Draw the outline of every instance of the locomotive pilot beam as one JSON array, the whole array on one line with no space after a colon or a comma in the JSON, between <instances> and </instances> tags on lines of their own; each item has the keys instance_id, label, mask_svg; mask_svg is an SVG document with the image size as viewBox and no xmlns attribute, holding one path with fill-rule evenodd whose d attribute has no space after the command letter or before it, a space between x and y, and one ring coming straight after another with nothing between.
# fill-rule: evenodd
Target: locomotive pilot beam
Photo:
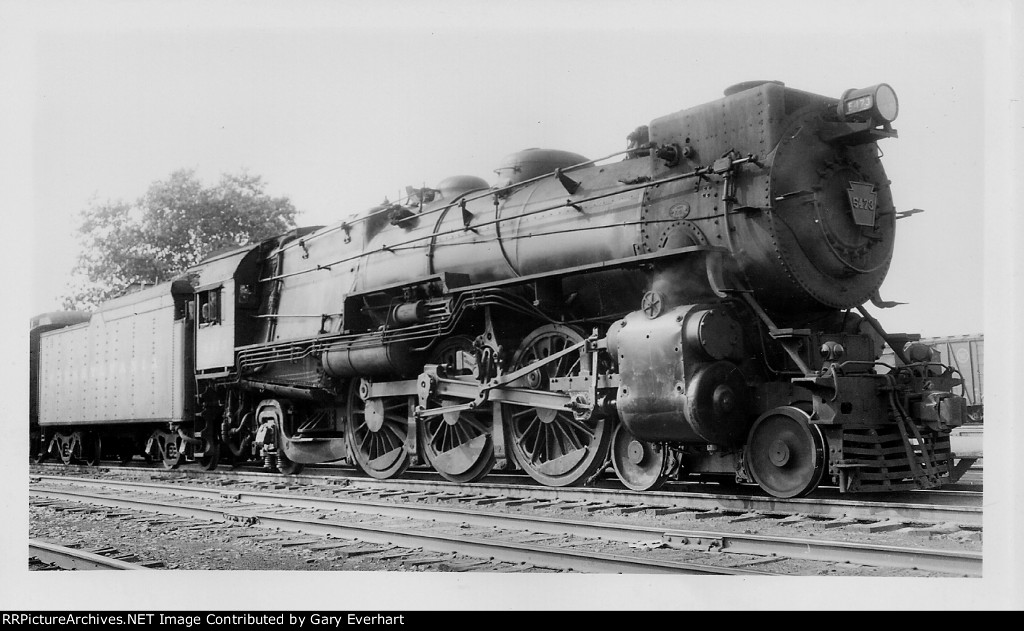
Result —
<instances>
[{"instance_id":1,"label":"locomotive pilot beam","mask_svg":"<svg viewBox=\"0 0 1024 631\"><path fill-rule=\"evenodd\" d=\"M173 467L188 459L212 469L221 458L256 459L291 474L308 464L343 460L380 479L399 476L410 467L430 467L452 482L471 483L495 469L521 471L551 486L583 485L611 469L628 489L649 490L688 476L724 476L781 498L805 495L824 483L846 492L930 488L951 481L955 467L948 437L967 415L959 375L912 335L888 334L863 305L877 298L893 257L897 211L876 143L896 137L897 96L887 84L847 91L838 99L796 90L774 81L752 81L729 88L722 99L657 118L629 133L627 149L594 161L572 152L531 148L510 155L499 165L494 186L476 176L455 176L329 226L300 229L208 259L150 295L117 299L84 322L39 332L37 451L93 461L117 442L131 457L149 437L151 454ZM158 380L160 401L174 401L176 412L124 415L91 400L86 414L61 398L60 384L72 383L94 399L126 387L136 363L168 362L187 377L187 387ZM151 332L139 329L142 315L127 312L117 336L102 333L116 306L154 297L166 314ZM57 361L57 348L85 335L102 355ZM181 341L146 351L151 336ZM83 369L98 361L110 364L103 372ZM888 346L896 365L878 361Z\"/></svg>"}]
</instances>

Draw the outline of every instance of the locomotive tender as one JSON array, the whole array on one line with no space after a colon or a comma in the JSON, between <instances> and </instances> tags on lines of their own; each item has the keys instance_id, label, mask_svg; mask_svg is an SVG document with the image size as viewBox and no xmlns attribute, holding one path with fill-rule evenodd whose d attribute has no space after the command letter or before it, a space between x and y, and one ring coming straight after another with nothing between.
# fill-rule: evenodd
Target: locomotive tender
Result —
<instances>
[{"instance_id":1,"label":"locomotive tender","mask_svg":"<svg viewBox=\"0 0 1024 631\"><path fill-rule=\"evenodd\" d=\"M86 321L50 313L32 321L39 344L37 450L69 461L117 451L125 460L140 452L175 466L188 457L211 469L222 456L259 457L289 474L308 464L346 459L377 479L398 476L410 466L430 466L450 481L473 482L494 469L520 469L547 485L585 485L610 464L626 487L645 491L687 474L726 474L781 498L806 494L827 480L846 492L936 487L954 474L949 435L966 417L961 376L912 335L887 334L863 306L868 300L885 307L878 293L891 261L898 217L876 142L895 136L896 95L887 84L845 92L838 100L797 90L776 82L750 82L729 88L722 99L656 119L630 133L628 150L595 161L564 151L529 149L507 157L493 186L478 177L456 176L328 227L304 228L209 258L173 281L106 303ZM894 367L877 363L887 344L898 359Z\"/></svg>"}]
</instances>

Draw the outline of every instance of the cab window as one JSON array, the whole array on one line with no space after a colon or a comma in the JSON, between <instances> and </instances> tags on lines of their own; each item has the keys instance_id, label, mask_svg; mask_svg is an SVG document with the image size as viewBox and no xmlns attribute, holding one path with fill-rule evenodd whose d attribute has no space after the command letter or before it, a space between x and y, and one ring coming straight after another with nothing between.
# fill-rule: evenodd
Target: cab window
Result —
<instances>
[{"instance_id":1,"label":"cab window","mask_svg":"<svg viewBox=\"0 0 1024 631\"><path fill-rule=\"evenodd\" d=\"M200 326L207 326L216 325L221 323L221 287L215 289L199 292L198 297L198 313Z\"/></svg>"}]
</instances>

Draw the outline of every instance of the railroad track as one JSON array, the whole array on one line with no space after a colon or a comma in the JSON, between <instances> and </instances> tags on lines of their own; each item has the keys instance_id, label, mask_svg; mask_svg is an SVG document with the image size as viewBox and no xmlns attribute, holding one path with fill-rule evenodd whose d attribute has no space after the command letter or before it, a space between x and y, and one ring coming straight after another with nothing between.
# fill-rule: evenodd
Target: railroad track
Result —
<instances>
[{"instance_id":1,"label":"railroad track","mask_svg":"<svg viewBox=\"0 0 1024 631\"><path fill-rule=\"evenodd\" d=\"M342 497L319 497L245 490L74 478L40 478L32 488L32 497L83 502L120 509L145 510L178 516L269 528L287 532L344 538L436 554L458 554L519 565L585 572L720 574L787 574L835 572L851 564L957 576L981 576L981 554L845 542L665 528L529 514L519 515L480 509L502 503L501 498L482 496L463 500L468 506L440 506L451 497L421 496L428 504L397 504L381 498L363 497L374 492L355 488L336 489ZM772 571L753 570L746 566L777 565ZM381 491L376 494L393 498L400 493ZM586 512L587 506L574 507Z\"/></svg>"},{"instance_id":2,"label":"railroad track","mask_svg":"<svg viewBox=\"0 0 1024 631\"><path fill-rule=\"evenodd\" d=\"M200 470L193 462L169 470L160 463L149 463L136 459L126 464L116 460L102 460L99 467L120 470L158 472L189 472L204 475L210 472ZM306 466L302 477L342 477L352 479L373 479L352 465L326 463ZM492 471L482 480L486 483L541 486L527 474L521 472ZM724 486L714 481L678 480L666 482L665 488L670 490L713 493ZM981 491L983 467L980 460L972 466L960 481L942 488ZM65 464L47 461L43 462L30 461L30 466L53 471L88 472L98 467L80 464ZM402 474L402 480L433 481L445 481L440 475L431 470L411 468ZM260 464L249 462L236 466L224 465L214 472L251 473L267 473ZM594 479L590 485L599 488L624 488L614 473L606 471ZM838 488L822 485L813 493L812 497L831 497L840 495ZM743 493L760 493L754 485L741 489ZM297 476L286 476L282 478L292 479ZM731 485L727 488L737 489L736 485Z\"/></svg>"},{"instance_id":3,"label":"railroad track","mask_svg":"<svg viewBox=\"0 0 1024 631\"><path fill-rule=\"evenodd\" d=\"M656 512L660 509L686 509L709 513L731 512L805 515L821 518L843 518L905 521L919 523L952 523L967 527L981 528L983 515L983 493L972 491L916 491L866 499L861 496L841 496L837 494L820 493L813 497L786 500L747 493L714 493L706 485L698 491L673 488L657 492L635 492L620 488L564 487L549 487L533 484L516 484L485 482L464 485L438 480L406 479L380 480L365 478L307 474L294 476L243 470L220 470L208 472L197 469L166 471L144 468L116 467L109 470L110 474L133 475L174 482L198 481L309 486L330 486L345 485L377 491L410 491L469 496L483 495L520 500L578 502ZM32 472L65 474L75 472L95 474L103 468L68 468L33 465Z\"/></svg>"},{"instance_id":4,"label":"railroad track","mask_svg":"<svg viewBox=\"0 0 1024 631\"><path fill-rule=\"evenodd\" d=\"M134 554L120 555L117 550L108 547L92 550L85 550L41 540L29 539L29 560L30 570L142 570L158 567L163 564L155 563L137 563L138 559Z\"/></svg>"}]
</instances>

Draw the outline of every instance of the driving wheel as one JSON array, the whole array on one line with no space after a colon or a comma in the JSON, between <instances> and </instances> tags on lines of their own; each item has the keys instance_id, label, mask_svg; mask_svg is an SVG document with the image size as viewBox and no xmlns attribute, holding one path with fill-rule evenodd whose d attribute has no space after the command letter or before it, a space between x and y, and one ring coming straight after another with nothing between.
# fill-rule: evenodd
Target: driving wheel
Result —
<instances>
[{"instance_id":1,"label":"driving wheel","mask_svg":"<svg viewBox=\"0 0 1024 631\"><path fill-rule=\"evenodd\" d=\"M534 479L548 486L568 486L582 484L604 465L611 434L610 423L603 418L592 418L585 421L577 420L571 411L534 407L508 406L507 412L510 447L519 466ZM534 331L522 343L513 360L513 371L555 354L585 339L576 329L562 325L546 325ZM576 375L580 372L579 354L574 352L541 366L513 383L517 387L548 391L551 379Z\"/></svg>"},{"instance_id":2,"label":"driving wheel","mask_svg":"<svg viewBox=\"0 0 1024 631\"><path fill-rule=\"evenodd\" d=\"M445 414L423 418L418 425L418 438L424 457L441 476L453 482L464 483L474 482L484 477L493 468L495 461L491 432L492 421L489 408L446 412ZM442 366L446 376L476 381L478 376L476 357L472 341L468 337L457 336L444 341L438 346L428 363ZM444 399L432 400L431 404L440 407L448 407L456 405L462 401Z\"/></svg>"},{"instance_id":3,"label":"driving wheel","mask_svg":"<svg viewBox=\"0 0 1024 631\"><path fill-rule=\"evenodd\" d=\"M408 398L404 396L364 400L366 393L360 380L353 380L349 393L345 425L350 457L356 466L372 478L385 479L398 476L409 467L410 458L405 446L409 410Z\"/></svg>"}]
</instances>

